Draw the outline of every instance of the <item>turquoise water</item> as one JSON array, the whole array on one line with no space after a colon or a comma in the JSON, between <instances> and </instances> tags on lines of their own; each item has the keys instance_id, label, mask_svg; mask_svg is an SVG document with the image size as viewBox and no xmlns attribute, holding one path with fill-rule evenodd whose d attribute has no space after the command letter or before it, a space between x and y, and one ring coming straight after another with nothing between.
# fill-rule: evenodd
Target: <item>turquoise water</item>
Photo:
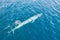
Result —
<instances>
[{"instance_id":1,"label":"turquoise water","mask_svg":"<svg viewBox=\"0 0 60 40\"><path fill-rule=\"evenodd\" d=\"M15 0L9 0L11 1L7 0L3 1L5 0L1 0L0 3L0 40L60 40L60 2L59 4L60 0L17 0L13 1ZM43 15L32 23L32 22L29 23L14 31L14 35L13 33L9 33L7 32L12 30L10 29L13 29L15 27L16 27L15 21L18 20L20 20L22 22L35 15L39 14L42 13ZM11 27L8 27L9 26Z\"/></svg>"}]
</instances>

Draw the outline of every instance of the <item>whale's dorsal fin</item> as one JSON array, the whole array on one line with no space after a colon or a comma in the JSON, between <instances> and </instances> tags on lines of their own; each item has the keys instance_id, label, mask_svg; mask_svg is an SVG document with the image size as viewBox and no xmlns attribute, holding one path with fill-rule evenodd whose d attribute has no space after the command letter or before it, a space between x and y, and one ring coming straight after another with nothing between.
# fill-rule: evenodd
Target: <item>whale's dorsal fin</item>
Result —
<instances>
[{"instance_id":1,"label":"whale's dorsal fin","mask_svg":"<svg viewBox=\"0 0 60 40\"><path fill-rule=\"evenodd\" d=\"M21 24L21 21L20 20L16 20L15 23L15 25L17 25Z\"/></svg>"}]
</instances>

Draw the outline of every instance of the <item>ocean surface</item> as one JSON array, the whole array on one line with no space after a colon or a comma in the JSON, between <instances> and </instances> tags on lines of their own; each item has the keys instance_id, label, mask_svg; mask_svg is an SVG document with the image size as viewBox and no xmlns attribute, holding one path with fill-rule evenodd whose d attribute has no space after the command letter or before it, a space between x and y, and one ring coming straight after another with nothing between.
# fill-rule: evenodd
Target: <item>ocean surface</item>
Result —
<instances>
[{"instance_id":1,"label":"ocean surface","mask_svg":"<svg viewBox=\"0 0 60 40\"><path fill-rule=\"evenodd\" d=\"M60 0L0 0L0 40L60 40ZM13 30L12 29L18 26L18 24L20 24L31 17L35 15L38 15L36 14L41 14L43 15L34 21L22 26L22 27L15 30L14 33L9 31Z\"/></svg>"}]
</instances>

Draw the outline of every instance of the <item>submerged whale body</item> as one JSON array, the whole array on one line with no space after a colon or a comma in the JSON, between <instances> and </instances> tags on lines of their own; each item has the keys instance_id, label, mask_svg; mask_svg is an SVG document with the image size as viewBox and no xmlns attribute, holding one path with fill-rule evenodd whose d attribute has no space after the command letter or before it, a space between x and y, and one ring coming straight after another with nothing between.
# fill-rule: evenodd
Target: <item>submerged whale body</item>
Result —
<instances>
[{"instance_id":1,"label":"submerged whale body","mask_svg":"<svg viewBox=\"0 0 60 40\"><path fill-rule=\"evenodd\" d=\"M7 0L1 0L0 3L0 40L18 40L16 39L21 40L60 40L60 0L9 0L11 1ZM20 20L22 22L31 17L38 14L42 13L43 15L35 21L33 23L29 23L24 26L20 27L22 28L17 29L13 35L7 33L8 31L12 31L10 30L16 27L15 22L16 20ZM8 26L9 24L9 28Z\"/></svg>"}]
</instances>

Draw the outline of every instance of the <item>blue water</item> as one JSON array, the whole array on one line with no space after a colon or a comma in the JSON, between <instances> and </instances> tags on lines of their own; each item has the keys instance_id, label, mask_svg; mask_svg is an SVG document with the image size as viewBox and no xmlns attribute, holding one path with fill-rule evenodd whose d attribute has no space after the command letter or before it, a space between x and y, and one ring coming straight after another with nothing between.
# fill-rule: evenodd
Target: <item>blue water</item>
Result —
<instances>
[{"instance_id":1,"label":"blue water","mask_svg":"<svg viewBox=\"0 0 60 40\"><path fill-rule=\"evenodd\" d=\"M0 40L60 40L60 0L1 0L0 3ZM14 24L16 20L20 20L22 22L31 17L38 14L42 13L43 15L35 21L33 23L29 23L14 31L14 34L12 33L9 34L8 31L9 31L15 27L17 26ZM9 28L5 28L9 26L10 26Z\"/></svg>"}]
</instances>

